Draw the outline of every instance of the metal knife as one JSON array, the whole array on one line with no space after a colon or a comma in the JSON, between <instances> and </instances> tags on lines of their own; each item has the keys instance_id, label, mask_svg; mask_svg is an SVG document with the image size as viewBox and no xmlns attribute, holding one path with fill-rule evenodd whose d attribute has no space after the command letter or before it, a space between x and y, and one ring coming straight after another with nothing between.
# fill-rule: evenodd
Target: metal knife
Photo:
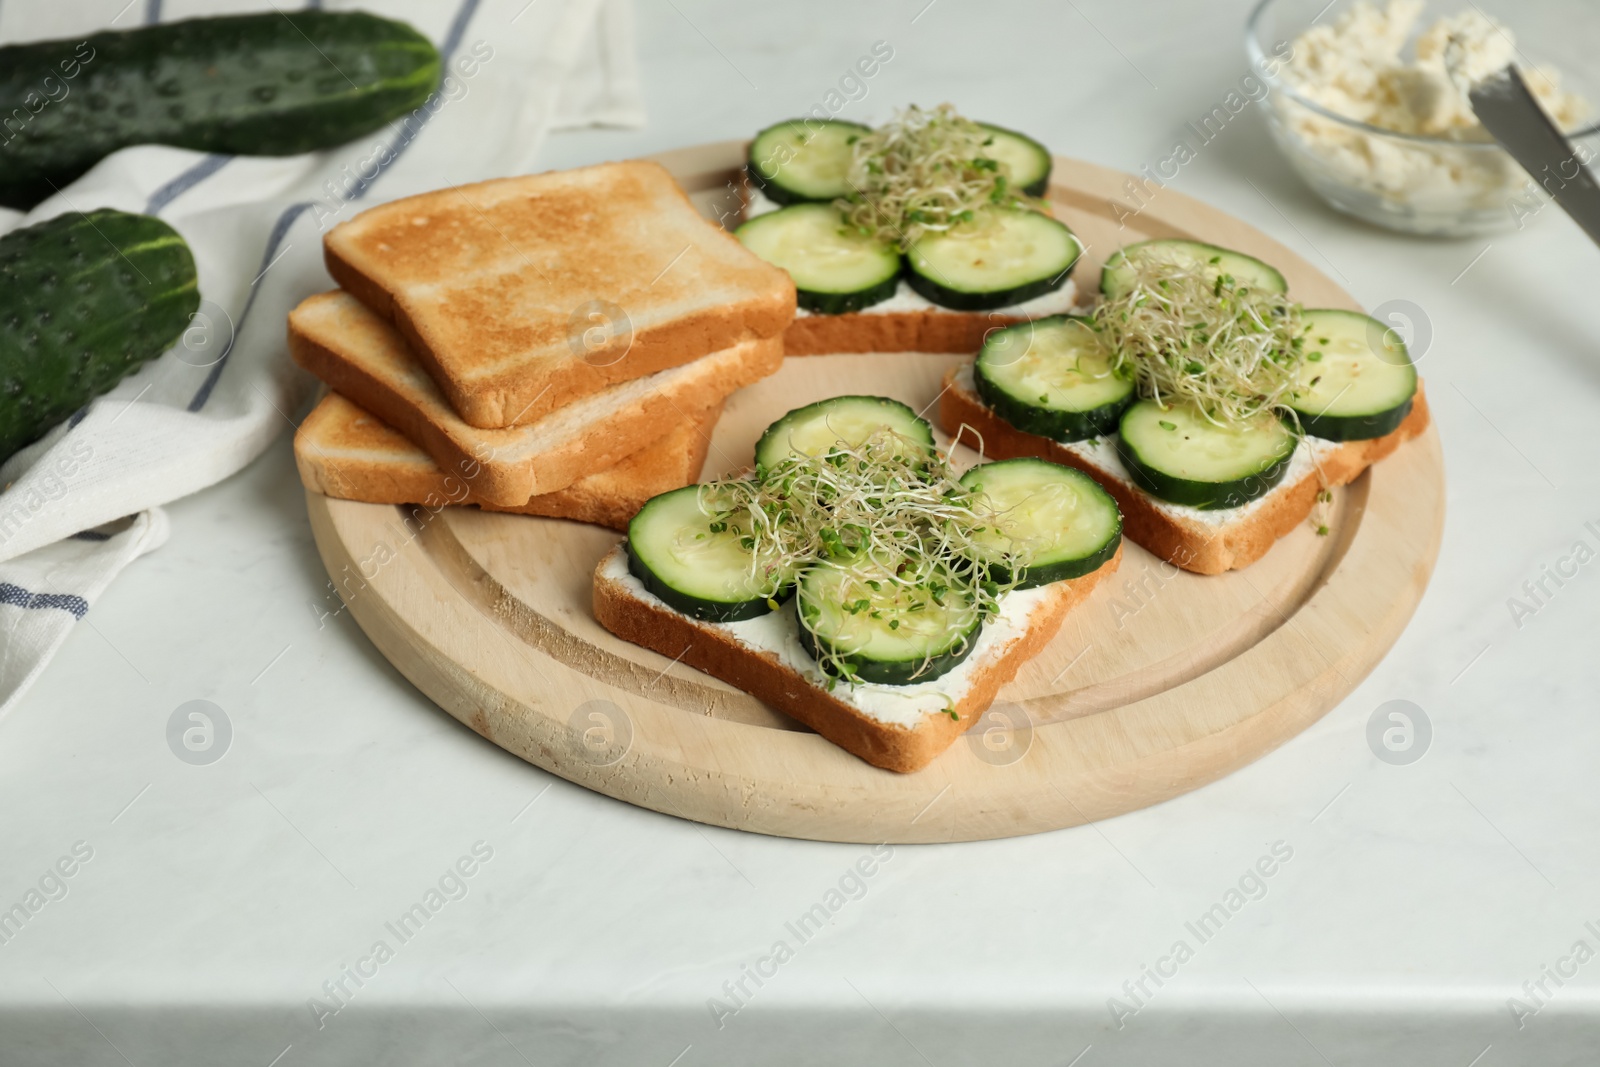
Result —
<instances>
[{"instance_id":1,"label":"metal knife","mask_svg":"<svg viewBox=\"0 0 1600 1067\"><path fill-rule=\"evenodd\" d=\"M1514 64L1474 84L1467 96L1478 119L1497 141L1578 224L1596 244L1600 244L1600 188L1576 149L1542 110Z\"/></svg>"}]
</instances>

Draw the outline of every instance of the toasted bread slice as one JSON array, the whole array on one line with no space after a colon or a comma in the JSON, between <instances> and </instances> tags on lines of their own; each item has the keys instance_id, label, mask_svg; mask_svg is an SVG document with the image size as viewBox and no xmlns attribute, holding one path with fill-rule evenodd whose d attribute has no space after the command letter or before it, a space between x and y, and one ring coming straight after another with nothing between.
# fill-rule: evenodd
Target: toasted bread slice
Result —
<instances>
[{"instance_id":1,"label":"toasted bread slice","mask_svg":"<svg viewBox=\"0 0 1600 1067\"><path fill-rule=\"evenodd\" d=\"M616 383L637 379L752 339L780 336L794 315L795 291L787 273L762 261L701 215L663 167L647 161L631 161L453 187L380 205L331 230L324 239L327 268L340 285L399 327L463 420L474 427L498 428L535 419Z\"/></svg>"},{"instance_id":2,"label":"toasted bread slice","mask_svg":"<svg viewBox=\"0 0 1600 1067\"><path fill-rule=\"evenodd\" d=\"M607 388L534 421L503 429L478 429L462 420L415 358L398 331L347 293L335 291L309 297L289 315L289 343L293 359L333 388L417 444L447 471L476 470L472 491L484 501L505 507L523 504L532 497L564 489L580 478L612 466L657 439L671 426L695 420L734 391L776 371L782 363L782 337L746 341L681 366Z\"/></svg>"},{"instance_id":3,"label":"toasted bread slice","mask_svg":"<svg viewBox=\"0 0 1600 1067\"><path fill-rule=\"evenodd\" d=\"M1057 632L1067 613L1120 565L1122 550L1096 571L1081 578L1007 595L1000 617L985 625L971 655L954 670L930 682L901 686L866 684L826 688L827 679L793 636L798 625L792 600L770 616L737 623L702 622L676 611L647 591L629 572L625 548L620 545L602 559L595 572L594 607L596 619L613 634L715 676L799 720L841 748L878 767L906 774L926 766L981 717L999 691Z\"/></svg>"},{"instance_id":4,"label":"toasted bread slice","mask_svg":"<svg viewBox=\"0 0 1600 1067\"><path fill-rule=\"evenodd\" d=\"M1125 536L1154 554L1186 570L1201 574L1217 574L1247 566L1263 556L1275 542L1309 519L1322 485L1344 486L1404 442L1425 432L1431 416L1420 383L1410 414L1395 431L1381 438L1340 443L1309 438L1297 451L1282 482L1265 495L1237 509L1206 511L1158 500L1131 483L1111 441L1063 443L1019 431L993 412L976 392L971 363L947 372L940 400L940 422L948 434L991 459L1033 456L1083 470L1110 492L1123 514Z\"/></svg>"},{"instance_id":5,"label":"toasted bread slice","mask_svg":"<svg viewBox=\"0 0 1600 1067\"><path fill-rule=\"evenodd\" d=\"M613 466L581 479L561 490L535 496L523 504L506 506L484 501L473 492L469 472L447 472L398 432L337 393L328 393L300 425L294 441L295 461L305 486L326 496L380 504L474 504L490 510L587 522L622 530L649 498L690 483L699 478L721 406L717 405L694 420L678 423L662 438Z\"/></svg>"}]
</instances>

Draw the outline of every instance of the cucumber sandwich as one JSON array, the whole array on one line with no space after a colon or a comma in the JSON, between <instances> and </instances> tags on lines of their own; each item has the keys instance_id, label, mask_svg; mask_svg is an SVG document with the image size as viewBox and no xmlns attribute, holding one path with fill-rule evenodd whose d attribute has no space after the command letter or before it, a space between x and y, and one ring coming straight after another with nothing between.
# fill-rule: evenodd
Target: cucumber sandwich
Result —
<instances>
[{"instance_id":1,"label":"cucumber sandwich","mask_svg":"<svg viewBox=\"0 0 1600 1067\"><path fill-rule=\"evenodd\" d=\"M1426 427L1428 418L1414 364L1396 332L1368 316L1342 309L1309 310L1291 301L1283 274L1252 256L1192 240L1165 239L1141 242L1112 253L1101 276L1101 301L1088 316L1047 318L991 332L972 365L951 371L941 402L941 420L951 433L964 426L981 435L988 455L1041 457L1086 471L1110 491L1124 511L1130 538L1174 564L1202 574L1246 566L1308 517L1321 534L1332 492Z\"/></svg>"},{"instance_id":2,"label":"cucumber sandwich","mask_svg":"<svg viewBox=\"0 0 1600 1067\"><path fill-rule=\"evenodd\" d=\"M869 763L901 772L923 767L981 715L998 689L1054 634L1067 610L1117 565L1123 524L1116 502L1091 477L1051 462L1028 458L981 464L959 475L936 445L930 425L905 404L880 396L839 396L793 410L772 424L757 443L752 473L665 493L646 503L629 525L627 541L602 560L594 581L598 621L620 636L705 670L780 708Z\"/></svg>"},{"instance_id":3,"label":"cucumber sandwich","mask_svg":"<svg viewBox=\"0 0 1600 1067\"><path fill-rule=\"evenodd\" d=\"M970 351L987 328L1072 309L1076 293L1068 278L1083 249L1069 228L1044 211L1052 158L1040 143L1011 129L969 121L945 104L929 111L912 106L878 129L840 120L788 120L761 131L751 143L745 168L752 201L736 234L751 251L792 274L801 313L785 336L788 353L896 350Z\"/></svg>"}]
</instances>

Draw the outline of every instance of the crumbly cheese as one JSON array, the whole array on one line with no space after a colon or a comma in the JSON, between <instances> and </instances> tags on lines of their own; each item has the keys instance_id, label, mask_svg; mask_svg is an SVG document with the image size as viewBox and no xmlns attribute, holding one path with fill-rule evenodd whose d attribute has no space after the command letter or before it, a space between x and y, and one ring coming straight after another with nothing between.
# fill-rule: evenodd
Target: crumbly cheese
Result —
<instances>
[{"instance_id":1,"label":"crumbly cheese","mask_svg":"<svg viewBox=\"0 0 1600 1067\"><path fill-rule=\"evenodd\" d=\"M1078 293L1074 282L1070 277L1059 289L1025 302L996 309L991 312L968 313L1020 318L1035 318L1074 312L1077 308ZM911 288L905 280L901 278L892 297L860 310L857 314L882 314L931 311L959 314L932 302ZM779 205L763 195L759 190L752 189L745 213L747 219L779 209ZM818 314L802 308L797 311L798 316Z\"/></svg>"},{"instance_id":2,"label":"crumbly cheese","mask_svg":"<svg viewBox=\"0 0 1600 1067\"><path fill-rule=\"evenodd\" d=\"M1380 212L1405 214L1418 222L1413 228L1450 232L1466 213L1502 210L1505 200L1526 185L1527 177L1506 154L1474 147L1492 140L1475 117L1466 94L1472 84L1516 59L1515 39L1507 28L1475 8L1438 20L1417 36L1406 57L1407 44L1422 15L1424 0L1390 0L1383 8L1364 0L1330 23L1311 26L1297 38L1283 76L1295 94L1347 119L1397 133L1462 142L1473 147L1421 143L1375 134L1321 116L1283 93L1275 96L1274 115L1287 137L1291 159L1316 185L1326 184L1345 194L1371 198ZM1564 129L1577 129L1591 111L1585 99L1562 88L1558 72L1541 68L1522 72L1545 111Z\"/></svg>"},{"instance_id":3,"label":"crumbly cheese","mask_svg":"<svg viewBox=\"0 0 1600 1067\"><path fill-rule=\"evenodd\" d=\"M1051 586L1007 593L999 600L999 612L982 626L971 654L959 665L934 680L903 686L836 683L831 695L881 723L912 728L930 714L940 714L963 699L971 689L976 674L998 660L1016 639L1023 636L1035 615L1048 609L1055 594ZM756 654L771 653L787 667L818 688L826 688L829 679L801 645L793 598L780 609L754 619L731 623L695 622L699 626L725 635ZM623 585L634 597L651 606L673 611L645 588L629 571L625 551L619 544L601 563L599 575Z\"/></svg>"},{"instance_id":4,"label":"crumbly cheese","mask_svg":"<svg viewBox=\"0 0 1600 1067\"><path fill-rule=\"evenodd\" d=\"M1363 0L1330 24L1312 26L1297 38L1284 75L1299 95L1347 118L1402 133L1481 141L1489 139L1474 115L1465 93L1473 83L1507 66L1517 58L1515 40L1510 30L1475 7L1436 21L1416 37L1409 60L1403 53L1424 9L1424 0L1391 0L1382 8ZM1583 99L1561 88L1559 73L1537 69L1523 73L1542 106L1562 129L1576 128L1590 110Z\"/></svg>"},{"instance_id":5,"label":"crumbly cheese","mask_svg":"<svg viewBox=\"0 0 1600 1067\"><path fill-rule=\"evenodd\" d=\"M1338 449L1339 443L1308 437L1296 448L1280 483L1262 496L1237 507L1224 509L1202 509L1169 502L1144 493L1148 501L1155 510L1180 520L1197 523L1213 529L1220 529L1246 520L1280 494L1314 472L1319 461ZM1107 475L1138 490L1119 456L1114 435L1079 442L1063 443L1059 446L1080 457ZM957 371L955 387L972 395L976 392L971 363Z\"/></svg>"}]
</instances>

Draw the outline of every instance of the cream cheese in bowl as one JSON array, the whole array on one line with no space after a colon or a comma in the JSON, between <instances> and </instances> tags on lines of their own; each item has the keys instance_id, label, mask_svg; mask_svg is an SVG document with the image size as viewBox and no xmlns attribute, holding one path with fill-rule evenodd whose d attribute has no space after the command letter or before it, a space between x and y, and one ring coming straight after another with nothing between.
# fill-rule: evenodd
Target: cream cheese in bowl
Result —
<instances>
[{"instance_id":1,"label":"cream cheese in bowl","mask_svg":"<svg viewBox=\"0 0 1600 1067\"><path fill-rule=\"evenodd\" d=\"M1474 6L1445 15L1431 10L1425 0L1337 3L1318 19L1315 5L1296 4L1295 0L1266 0L1252 17L1248 46L1254 57L1270 46L1270 37L1289 41L1289 58L1276 70L1269 116L1274 135L1292 165L1331 205L1388 228L1439 235L1461 235L1515 227L1542 209L1540 190L1477 122L1465 93L1476 81L1516 61L1532 91L1558 126L1582 138L1594 114L1592 106L1555 65L1532 62L1513 29ZM1593 151L1579 140L1580 162ZM1294 13L1310 7L1305 23Z\"/></svg>"}]
</instances>

